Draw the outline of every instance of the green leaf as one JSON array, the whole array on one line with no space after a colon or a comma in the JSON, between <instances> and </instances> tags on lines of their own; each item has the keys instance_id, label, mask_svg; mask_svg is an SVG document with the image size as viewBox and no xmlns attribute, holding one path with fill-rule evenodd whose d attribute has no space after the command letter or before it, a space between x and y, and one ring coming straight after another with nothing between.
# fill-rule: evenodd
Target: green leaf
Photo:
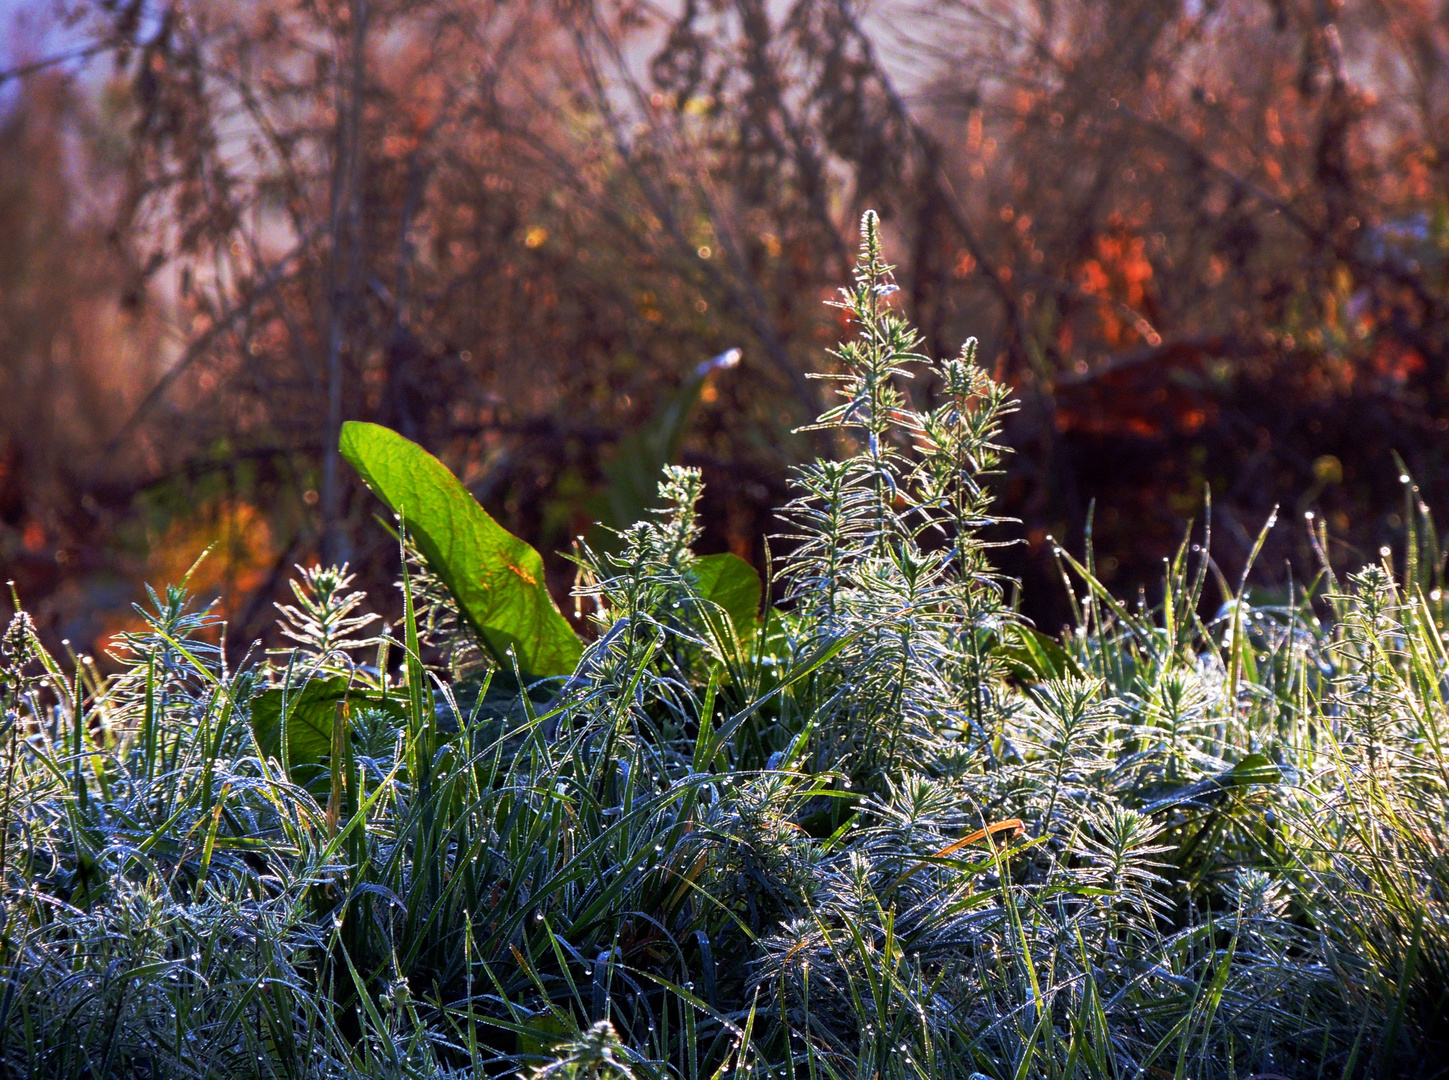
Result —
<instances>
[{"instance_id":1,"label":"green leaf","mask_svg":"<svg viewBox=\"0 0 1449 1080\"><path fill-rule=\"evenodd\" d=\"M1052 638L1024 625L1011 624L1003 629L1002 642L994 650L1018 678L1042 682L1067 676L1083 677L1083 673L1073 658Z\"/></svg>"},{"instance_id":2,"label":"green leaf","mask_svg":"<svg viewBox=\"0 0 1449 1080\"><path fill-rule=\"evenodd\" d=\"M1253 753L1244 757L1223 775L1223 783L1228 786L1239 786L1255 784L1269 784L1278 783L1281 779L1281 768L1263 753Z\"/></svg>"},{"instance_id":3,"label":"green leaf","mask_svg":"<svg viewBox=\"0 0 1449 1080\"><path fill-rule=\"evenodd\" d=\"M1144 810L1149 813L1181 805L1207 806L1221 799L1224 794L1235 788L1261 784L1276 784L1282 780L1281 768L1263 753L1253 753L1246 756L1230 768L1152 800L1145 805Z\"/></svg>"},{"instance_id":4,"label":"green leaf","mask_svg":"<svg viewBox=\"0 0 1449 1080\"><path fill-rule=\"evenodd\" d=\"M763 589L759 574L751 564L733 553L724 553L697 558L691 567L696 579L700 598L717 605L729 616L736 639L745 643L754 633L758 623L758 615Z\"/></svg>"},{"instance_id":5,"label":"green leaf","mask_svg":"<svg viewBox=\"0 0 1449 1080\"><path fill-rule=\"evenodd\" d=\"M605 529L596 530L590 542L600 550L616 550L617 538L609 529L621 530L647 517L650 509L659 506L658 488L662 467L675 461L689 424L706 384L716 372L732 368L739 363L739 349L731 349L699 365L674 393L663 400L644 425L620 438L612 456L600 466L606 484L591 502L590 511Z\"/></svg>"},{"instance_id":6,"label":"green leaf","mask_svg":"<svg viewBox=\"0 0 1449 1080\"><path fill-rule=\"evenodd\" d=\"M330 752L332 724L336 705L345 698L348 680L338 677L312 680L287 694L289 766L320 763ZM259 746L267 756L281 757L281 715L284 702L284 691L277 687L256 695L252 702L251 723Z\"/></svg>"},{"instance_id":7,"label":"green leaf","mask_svg":"<svg viewBox=\"0 0 1449 1080\"><path fill-rule=\"evenodd\" d=\"M342 427L340 451L361 475L367 486L398 515L434 573L443 581L485 648L507 669L507 654L512 649L522 672L537 676L567 675L573 672L582 651L582 643L548 594L542 560L535 549L500 526L437 458L401 435L374 424L350 422Z\"/></svg>"},{"instance_id":8,"label":"green leaf","mask_svg":"<svg viewBox=\"0 0 1449 1080\"><path fill-rule=\"evenodd\" d=\"M347 678L312 678L306 684L286 692L288 769L297 781L316 794L325 795L331 784L323 774L330 761L334 720L338 705L349 698L353 707L365 705L386 710L401 722L405 716L406 699L400 696L366 692L354 687L349 694ZM259 747L265 756L280 758L282 746L281 734L284 690L274 687L256 695L251 700L251 725Z\"/></svg>"},{"instance_id":9,"label":"green leaf","mask_svg":"<svg viewBox=\"0 0 1449 1080\"><path fill-rule=\"evenodd\" d=\"M556 1046L577 1036L578 1028L554 1011L544 1011L526 1020L517 1035L519 1055L531 1058L543 1058L549 1056Z\"/></svg>"}]
</instances>

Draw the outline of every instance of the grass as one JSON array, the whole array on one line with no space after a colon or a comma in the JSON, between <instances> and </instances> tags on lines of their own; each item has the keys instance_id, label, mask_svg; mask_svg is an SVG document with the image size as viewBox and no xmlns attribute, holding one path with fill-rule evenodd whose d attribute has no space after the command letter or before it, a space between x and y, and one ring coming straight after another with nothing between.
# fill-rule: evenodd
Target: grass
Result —
<instances>
[{"instance_id":1,"label":"grass","mask_svg":"<svg viewBox=\"0 0 1449 1080\"><path fill-rule=\"evenodd\" d=\"M692 569L698 475L666 471L667 510L623 533L617 556L581 551L579 599L596 631L573 677L534 681L485 660L427 567L403 559L404 626L374 633L342 569L305 571L282 618L291 649L230 659L214 649L215 621L178 586L151 597L147 631L125 638L114 678L82 659L49 657L20 613L1 641L0 1070L33 1077L436 1076L887 1078L1439 1076L1449 1061L1445 607L1437 532L1407 483L1412 526L1404 552L1339 580L1329 567L1274 605L1254 605L1189 542L1165 571L1158 605L1120 603L1066 550L1059 555L1078 618L1058 642L1014 616L984 540L998 420L1010 403L966 351L945 363L917 355L915 334L893 313L873 217L867 218L860 267L842 299L859 332L838 351L840 404L821 419L841 453L802 469L783 519L794 546L778 569L789 600L750 627L703 598Z\"/></svg>"}]
</instances>

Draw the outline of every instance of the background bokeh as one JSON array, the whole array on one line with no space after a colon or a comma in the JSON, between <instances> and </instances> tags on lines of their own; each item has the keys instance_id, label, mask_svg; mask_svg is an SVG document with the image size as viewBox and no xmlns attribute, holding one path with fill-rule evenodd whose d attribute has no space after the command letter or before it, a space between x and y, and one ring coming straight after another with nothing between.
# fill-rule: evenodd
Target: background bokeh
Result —
<instances>
[{"instance_id":1,"label":"background bokeh","mask_svg":"<svg viewBox=\"0 0 1449 1080\"><path fill-rule=\"evenodd\" d=\"M1147 590L1210 498L1214 563L1234 578L1274 506L1282 508L1256 572L1265 590L1313 574L1304 515L1327 521L1333 560L1355 566L1403 532L1409 473L1433 510L1449 499L1449 5L1435 0L849 0L518 3L514 0L8 0L0 9L0 562L48 636L91 650L128 623L144 582L176 581L214 540L193 584L218 597L235 647L266 633L293 563L347 558L367 586L391 582L397 555L370 499L332 451L342 419L388 424L442 456L499 520L544 551L558 597L570 586L569 544L627 504L630 469L664 449L705 472L704 551L734 550L762 565L793 462L833 448L795 430L820 409L840 320L823 302L848 278L860 210L879 209L898 269L899 303L939 354L976 335L987 363L1017 394L998 506L1014 519L998 561L1021 585L1023 610L1051 630L1066 610L1050 537L1080 552L1090 530L1100 575L1123 596ZM743 359L692 385L701 363L735 346Z\"/></svg>"}]
</instances>

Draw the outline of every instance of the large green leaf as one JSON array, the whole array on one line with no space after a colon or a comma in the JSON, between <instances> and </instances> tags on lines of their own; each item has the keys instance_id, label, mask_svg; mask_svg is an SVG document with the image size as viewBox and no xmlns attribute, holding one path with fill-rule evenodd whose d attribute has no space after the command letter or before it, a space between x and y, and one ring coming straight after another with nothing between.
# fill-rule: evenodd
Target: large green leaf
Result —
<instances>
[{"instance_id":1,"label":"large green leaf","mask_svg":"<svg viewBox=\"0 0 1449 1080\"><path fill-rule=\"evenodd\" d=\"M487 649L503 664L511 649L523 673L539 676L567 675L574 670L583 645L547 592L543 562L535 549L500 526L437 458L397 433L372 423L350 422L343 426L339 449L368 485L400 518L432 570L452 593L461 611Z\"/></svg>"},{"instance_id":2,"label":"large green leaf","mask_svg":"<svg viewBox=\"0 0 1449 1080\"><path fill-rule=\"evenodd\" d=\"M1046 681L1071 675L1082 678L1083 673L1076 662L1057 641L1027 626L1014 623L1003 628L1000 642L994 650L1016 677L1029 681Z\"/></svg>"},{"instance_id":3,"label":"large green leaf","mask_svg":"<svg viewBox=\"0 0 1449 1080\"><path fill-rule=\"evenodd\" d=\"M729 616L735 636L741 643L746 641L755 633L762 593L762 583L758 572L746 561L731 552L697 558L692 565L701 598L719 606Z\"/></svg>"},{"instance_id":4,"label":"large green leaf","mask_svg":"<svg viewBox=\"0 0 1449 1080\"><path fill-rule=\"evenodd\" d=\"M288 766L318 763L330 754L334 711L346 695L347 679L339 678L313 679L286 695L287 720ZM251 722L258 744L266 756L281 758L281 726L284 692L278 688L259 693L252 701Z\"/></svg>"}]
</instances>

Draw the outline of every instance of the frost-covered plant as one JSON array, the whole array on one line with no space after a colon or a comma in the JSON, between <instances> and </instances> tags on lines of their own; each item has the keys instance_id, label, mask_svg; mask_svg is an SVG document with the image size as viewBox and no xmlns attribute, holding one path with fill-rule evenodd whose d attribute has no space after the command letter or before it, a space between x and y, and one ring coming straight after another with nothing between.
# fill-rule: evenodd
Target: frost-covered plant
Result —
<instances>
[{"instance_id":1,"label":"frost-covered plant","mask_svg":"<svg viewBox=\"0 0 1449 1080\"><path fill-rule=\"evenodd\" d=\"M1009 406L1006 392L977 366L974 339L955 358L941 365L919 352L919 335L890 305L897 288L884 257L877 216L869 211L863 218L861 248L852 284L835 303L855 324L856 336L834 351L841 371L820 377L832 381L839 401L810 428L835 433L848 453L841 461L817 461L797 471L795 497L782 514L794 528L785 538L795 544L781 571L798 623L797 650L810 650L825 640L843 643L827 677L839 680L835 705L819 718L818 763L846 769L864 783L908 769L932 770L949 733L980 741L994 691L987 641L1008 616L1000 585L986 563L979 529L995 523L982 481L999 459L999 422ZM937 404L916 407L904 386L919 376Z\"/></svg>"},{"instance_id":2,"label":"frost-covered plant","mask_svg":"<svg viewBox=\"0 0 1449 1080\"><path fill-rule=\"evenodd\" d=\"M297 567L298 575L289 582L297 604L276 604L280 617L277 633L291 644L276 653L285 658L294 653L297 659L321 670L347 669L352 652L378 644L378 637L358 636L366 628L380 621L379 616L357 610L368 598L363 591L349 591L354 577L345 564L340 567Z\"/></svg>"},{"instance_id":3,"label":"frost-covered plant","mask_svg":"<svg viewBox=\"0 0 1449 1080\"><path fill-rule=\"evenodd\" d=\"M176 586L152 597L145 628L117 641L114 674L54 660L21 614L0 638L0 1074L65 1077L248 1076L771 1078L1433 1076L1443 1063L1449 959L1449 786L1444 609L1383 565L1269 608L1225 588L1218 617L1204 616L1207 568L1182 551L1162 583L1160 604L1122 605L1063 551L1081 619L1060 642L1035 633L1011 612L990 562L988 477L1008 394L977 365L974 343L944 364L928 358L898 312L875 218L867 214L856 278L841 300L857 331L836 353L839 402L819 419L840 454L799 471L781 580L788 601L756 617L757 577L738 559L696 555L699 472L667 469L658 513L624 531L615 554L579 549L578 613L592 624L576 667L543 677L477 637L489 604L459 599L404 531L404 620L374 637L345 567L302 570L271 655L226 656L215 616ZM541 585L503 546L486 552L501 588Z\"/></svg>"}]
</instances>

